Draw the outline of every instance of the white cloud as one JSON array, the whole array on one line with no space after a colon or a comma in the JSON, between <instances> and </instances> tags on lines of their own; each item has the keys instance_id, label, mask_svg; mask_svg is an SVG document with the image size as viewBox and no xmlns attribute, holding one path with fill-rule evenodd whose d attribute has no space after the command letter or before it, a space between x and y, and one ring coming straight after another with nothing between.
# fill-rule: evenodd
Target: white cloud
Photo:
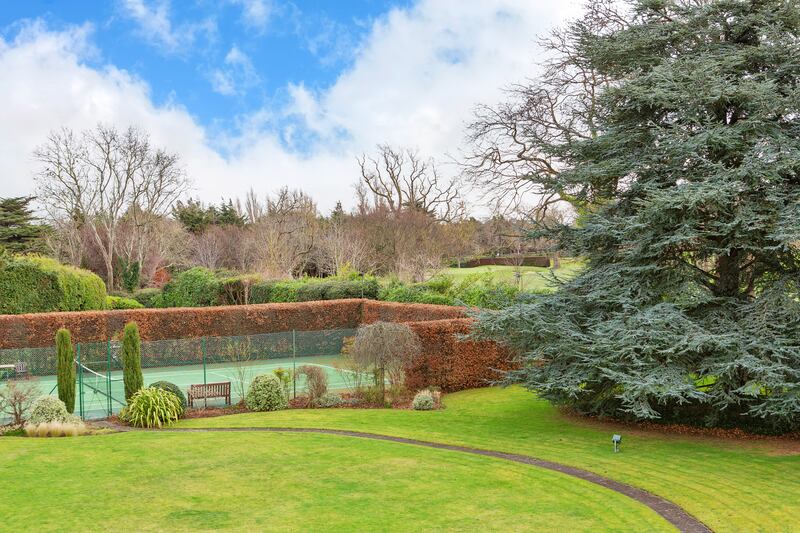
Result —
<instances>
[{"instance_id":1,"label":"white cloud","mask_svg":"<svg viewBox=\"0 0 800 533\"><path fill-rule=\"evenodd\" d=\"M247 116L238 117L239 129L223 138L209 139L207 131L179 103L153 104L147 83L111 65L100 68L87 66L88 26L53 32L35 24L25 28L12 42L0 41L0 99L0 196L32 193L35 166L29 155L51 130L63 125L77 129L94 126L98 121L125 126L135 124L151 132L154 142L180 153L198 194L208 201L245 193L251 186L262 195L285 185L303 188L315 197L323 209L330 209L338 199L350 203L357 170L354 157L382 142L411 146L440 159L457 152L474 104L502 100L502 87L535 73L535 36L560 23L568 11L574 13L579 0L572 4L503 0L466 2L455 0L424 0L409 10L394 10L375 22L351 65L328 90L313 90L300 83L287 86L292 104L285 108L265 108ZM239 68L248 61L238 48L232 48L224 66Z\"/></svg>"},{"instance_id":2,"label":"white cloud","mask_svg":"<svg viewBox=\"0 0 800 533\"><path fill-rule=\"evenodd\" d=\"M255 85L259 82L259 78L249 57L236 46L233 46L224 59L225 68L218 68L211 71L209 75L209 80L214 91L222 95L231 96L244 93L249 88Z\"/></svg>"},{"instance_id":3,"label":"white cloud","mask_svg":"<svg viewBox=\"0 0 800 533\"><path fill-rule=\"evenodd\" d=\"M242 10L242 21L246 26L256 28L263 31L267 26L273 14L274 10L273 3L269 0L231 0L232 3L241 6Z\"/></svg>"},{"instance_id":4,"label":"white cloud","mask_svg":"<svg viewBox=\"0 0 800 533\"><path fill-rule=\"evenodd\" d=\"M142 37L152 45L166 53L182 53L194 43L198 34L203 33L210 35L216 31L216 26L212 18L200 22L184 24L173 26L170 17L170 0L156 0L152 5L143 0L122 0L121 6L124 14L135 22Z\"/></svg>"}]
</instances>

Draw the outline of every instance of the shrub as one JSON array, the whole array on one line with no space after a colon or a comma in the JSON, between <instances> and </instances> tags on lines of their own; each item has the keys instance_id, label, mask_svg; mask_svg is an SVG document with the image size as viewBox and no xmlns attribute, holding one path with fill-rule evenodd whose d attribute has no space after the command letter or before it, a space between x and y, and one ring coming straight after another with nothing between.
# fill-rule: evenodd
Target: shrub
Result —
<instances>
[{"instance_id":1,"label":"shrub","mask_svg":"<svg viewBox=\"0 0 800 533\"><path fill-rule=\"evenodd\" d=\"M107 307L109 309L115 310L128 309L137 309L144 308L144 305L134 299L125 297L110 295L106 297Z\"/></svg>"},{"instance_id":2,"label":"shrub","mask_svg":"<svg viewBox=\"0 0 800 533\"><path fill-rule=\"evenodd\" d=\"M143 377L141 367L141 344L138 326L135 322L130 322L124 327L122 346L122 355L123 377L126 400L130 399L135 393L143 387Z\"/></svg>"},{"instance_id":3,"label":"shrub","mask_svg":"<svg viewBox=\"0 0 800 533\"><path fill-rule=\"evenodd\" d=\"M194 267L177 275L164 286L163 291L157 302L159 307L197 307L218 305L222 299L222 283L211 270L201 267Z\"/></svg>"},{"instance_id":4,"label":"shrub","mask_svg":"<svg viewBox=\"0 0 800 533\"><path fill-rule=\"evenodd\" d=\"M252 301L251 294L253 286L259 281L259 277L252 275L235 275L220 279L221 289L221 297L223 305L243 305L257 302Z\"/></svg>"},{"instance_id":5,"label":"shrub","mask_svg":"<svg viewBox=\"0 0 800 533\"><path fill-rule=\"evenodd\" d=\"M245 399L245 404L247 408L253 411L273 411L287 408L287 399L284 393L283 387L279 379L274 374L263 374L255 377L251 383Z\"/></svg>"},{"instance_id":6,"label":"shrub","mask_svg":"<svg viewBox=\"0 0 800 533\"><path fill-rule=\"evenodd\" d=\"M148 386L152 388L157 388L168 391L175 395L179 399L181 407L180 414L179 416L183 416L186 410L187 406L187 401L186 397L183 392L178 386L173 383L166 381L156 381Z\"/></svg>"},{"instance_id":7,"label":"shrub","mask_svg":"<svg viewBox=\"0 0 800 533\"><path fill-rule=\"evenodd\" d=\"M376 299L380 290L380 286L378 280L373 277L364 277L366 278L354 280L333 280L326 283L325 299L333 300L334 299L361 298Z\"/></svg>"},{"instance_id":8,"label":"shrub","mask_svg":"<svg viewBox=\"0 0 800 533\"><path fill-rule=\"evenodd\" d=\"M314 280L304 280L299 283L296 289L296 301L301 301L299 302L324 300L326 299L325 295L328 284L327 283Z\"/></svg>"},{"instance_id":9,"label":"shrub","mask_svg":"<svg viewBox=\"0 0 800 533\"><path fill-rule=\"evenodd\" d=\"M293 302L298 302L298 294L297 294L299 283L295 281L281 281L272 283L270 295L270 302L276 303Z\"/></svg>"},{"instance_id":10,"label":"shrub","mask_svg":"<svg viewBox=\"0 0 800 533\"><path fill-rule=\"evenodd\" d=\"M58 398L65 404L67 412L71 413L74 412L75 398L75 384L76 372L73 348L71 341L71 336L69 330L62 328L56 333L57 371L57 376Z\"/></svg>"},{"instance_id":11,"label":"shrub","mask_svg":"<svg viewBox=\"0 0 800 533\"><path fill-rule=\"evenodd\" d=\"M440 401L440 397L439 393L427 389L418 392L414 397L412 403L413 410L432 410L439 406Z\"/></svg>"},{"instance_id":12,"label":"shrub","mask_svg":"<svg viewBox=\"0 0 800 533\"><path fill-rule=\"evenodd\" d=\"M289 398L289 387L292 382L293 376L292 371L287 369L281 368L273 369L273 373L280 381L287 399Z\"/></svg>"},{"instance_id":13,"label":"shrub","mask_svg":"<svg viewBox=\"0 0 800 533\"><path fill-rule=\"evenodd\" d=\"M106 287L101 278L89 271L61 264L54 259L35 256L7 256L0 264L0 314L14 314L59 311L103 310L106 306Z\"/></svg>"},{"instance_id":14,"label":"shrub","mask_svg":"<svg viewBox=\"0 0 800 533\"><path fill-rule=\"evenodd\" d=\"M38 397L34 402L28 419L28 423L34 426L46 423L51 423L55 422L62 423L75 423L81 420L77 417L69 413L63 401L53 396L46 395Z\"/></svg>"},{"instance_id":15,"label":"shrub","mask_svg":"<svg viewBox=\"0 0 800 533\"><path fill-rule=\"evenodd\" d=\"M341 396L337 394L330 393L326 393L319 397L317 401L316 406L322 408L328 408L339 407L343 402Z\"/></svg>"},{"instance_id":16,"label":"shrub","mask_svg":"<svg viewBox=\"0 0 800 533\"><path fill-rule=\"evenodd\" d=\"M87 429L85 425L81 420L70 422L47 422L36 425L32 424L25 425L24 430L25 434L30 437L59 437L78 436L86 433Z\"/></svg>"},{"instance_id":17,"label":"shrub","mask_svg":"<svg viewBox=\"0 0 800 533\"><path fill-rule=\"evenodd\" d=\"M305 386L310 405L316 405L320 398L326 394L328 385L327 380L327 376L325 372L321 367L313 365L303 365L298 370L298 374L305 376Z\"/></svg>"},{"instance_id":18,"label":"shrub","mask_svg":"<svg viewBox=\"0 0 800 533\"><path fill-rule=\"evenodd\" d=\"M160 299L162 293L161 289L155 288L146 288L135 291L133 294L133 299L140 303L140 304L146 308L160 307L157 304Z\"/></svg>"},{"instance_id":19,"label":"shrub","mask_svg":"<svg viewBox=\"0 0 800 533\"><path fill-rule=\"evenodd\" d=\"M171 392L162 388L148 387L139 390L128 399L128 404L120 414L120 418L133 426L149 428L170 425L180 417L182 412L181 402L177 396Z\"/></svg>"},{"instance_id":20,"label":"shrub","mask_svg":"<svg viewBox=\"0 0 800 533\"><path fill-rule=\"evenodd\" d=\"M445 305L456 305L455 300L450 296L431 291L426 288L424 284L409 286L397 283L390 286L380 292L379 299L387 301L406 303L415 303Z\"/></svg>"}]
</instances>

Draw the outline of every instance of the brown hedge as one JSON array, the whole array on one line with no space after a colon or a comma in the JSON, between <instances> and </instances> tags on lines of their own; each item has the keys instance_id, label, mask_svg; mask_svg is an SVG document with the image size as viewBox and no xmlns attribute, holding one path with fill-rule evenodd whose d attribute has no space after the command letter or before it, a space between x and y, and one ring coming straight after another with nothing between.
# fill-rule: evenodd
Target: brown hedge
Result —
<instances>
[{"instance_id":1,"label":"brown hedge","mask_svg":"<svg viewBox=\"0 0 800 533\"><path fill-rule=\"evenodd\" d=\"M458 337L470 331L471 319L449 319L421 322L409 322L409 326L420 338L422 349L420 354L406 368L405 376L407 389L415 391L434 386L445 392L451 392L471 388L484 387L499 379L504 371L512 369L513 364L507 350L492 341L481 341L463 340Z\"/></svg>"},{"instance_id":2,"label":"brown hedge","mask_svg":"<svg viewBox=\"0 0 800 533\"><path fill-rule=\"evenodd\" d=\"M420 337L422 352L406 369L407 388L414 391L435 385L445 392L485 386L500 377L498 370L508 370L511 366L507 351L493 342L460 340L458 336L469 332L471 319L465 317L464 308L421 304L409 304L353 299L296 303L244 305L201 308L146 309L86 312L47 313L0 316L0 348L52 347L55 332L62 327L69 329L74 342L94 342L117 338L127 322L136 321L143 340L153 340L242 335L285 331L290 330L307 331L357 327L380 320L406 323Z\"/></svg>"},{"instance_id":3,"label":"brown hedge","mask_svg":"<svg viewBox=\"0 0 800 533\"><path fill-rule=\"evenodd\" d=\"M363 304L363 311L361 323L368 324L378 321L391 322L410 322L449 319L459 319L465 317L465 309L460 307L426 304L414 304L366 300Z\"/></svg>"},{"instance_id":4,"label":"brown hedge","mask_svg":"<svg viewBox=\"0 0 800 533\"><path fill-rule=\"evenodd\" d=\"M70 330L74 342L102 341L118 337L127 322L134 321L138 324L143 340L175 339L208 336L231 336L293 330L318 330L340 328L355 328L360 324L361 313L361 300L333 300L328 301L282 304L267 304L197 308L144 309L129 310L45 313L0 316L0 348L45 347L52 346L55 333L59 328L64 327Z\"/></svg>"}]
</instances>

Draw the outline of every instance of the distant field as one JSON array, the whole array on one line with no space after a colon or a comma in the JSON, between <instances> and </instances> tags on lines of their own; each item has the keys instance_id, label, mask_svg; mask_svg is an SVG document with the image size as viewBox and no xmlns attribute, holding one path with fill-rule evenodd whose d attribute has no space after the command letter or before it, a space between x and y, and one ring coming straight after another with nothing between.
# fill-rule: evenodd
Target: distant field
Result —
<instances>
[{"instance_id":1,"label":"distant field","mask_svg":"<svg viewBox=\"0 0 800 533\"><path fill-rule=\"evenodd\" d=\"M536 267L489 266L469 268L451 268L443 269L440 273L454 278L458 281L472 274L491 274L494 279L516 284L515 271L521 268L522 276L522 290L543 290L552 289L552 285L549 279L549 272L553 272L560 278L569 278L576 275L586 264L581 260L568 258L561 260L561 267L554 271L548 268Z\"/></svg>"}]
</instances>

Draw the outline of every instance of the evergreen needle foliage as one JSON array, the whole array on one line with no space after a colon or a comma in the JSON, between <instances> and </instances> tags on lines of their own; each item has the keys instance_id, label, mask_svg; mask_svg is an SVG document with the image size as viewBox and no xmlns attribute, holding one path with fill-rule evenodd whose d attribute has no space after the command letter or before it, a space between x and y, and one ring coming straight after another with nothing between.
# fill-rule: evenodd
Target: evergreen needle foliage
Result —
<instances>
[{"instance_id":1,"label":"evergreen needle foliage","mask_svg":"<svg viewBox=\"0 0 800 533\"><path fill-rule=\"evenodd\" d=\"M507 376L553 401L596 414L743 426L766 431L786 431L800 426L800 142L800 3L781 0L739 1L636 0L616 14L607 2L592 2L588 16L563 33L566 54L561 69L589 70L608 82L598 88L591 118L571 116L590 125L578 134L536 143L545 161L558 161L558 171L527 177L544 194L561 196L580 208L577 223L543 230L563 248L588 259L587 270L538 302L483 316L478 333L507 341L522 355L522 369ZM563 122L570 122L567 105Z\"/></svg>"},{"instance_id":2,"label":"evergreen needle foliage","mask_svg":"<svg viewBox=\"0 0 800 533\"><path fill-rule=\"evenodd\" d=\"M124 381L125 397L127 401L138 391L143 388L143 378L141 366L141 344L138 326L135 322L130 322L125 326L123 334L122 349L123 381Z\"/></svg>"},{"instance_id":3,"label":"evergreen needle foliage","mask_svg":"<svg viewBox=\"0 0 800 533\"><path fill-rule=\"evenodd\" d=\"M73 413L75 404L76 372L73 348L71 341L71 336L69 330L62 328L56 333L57 369L57 380L58 396L60 400L64 402L67 412Z\"/></svg>"}]
</instances>

